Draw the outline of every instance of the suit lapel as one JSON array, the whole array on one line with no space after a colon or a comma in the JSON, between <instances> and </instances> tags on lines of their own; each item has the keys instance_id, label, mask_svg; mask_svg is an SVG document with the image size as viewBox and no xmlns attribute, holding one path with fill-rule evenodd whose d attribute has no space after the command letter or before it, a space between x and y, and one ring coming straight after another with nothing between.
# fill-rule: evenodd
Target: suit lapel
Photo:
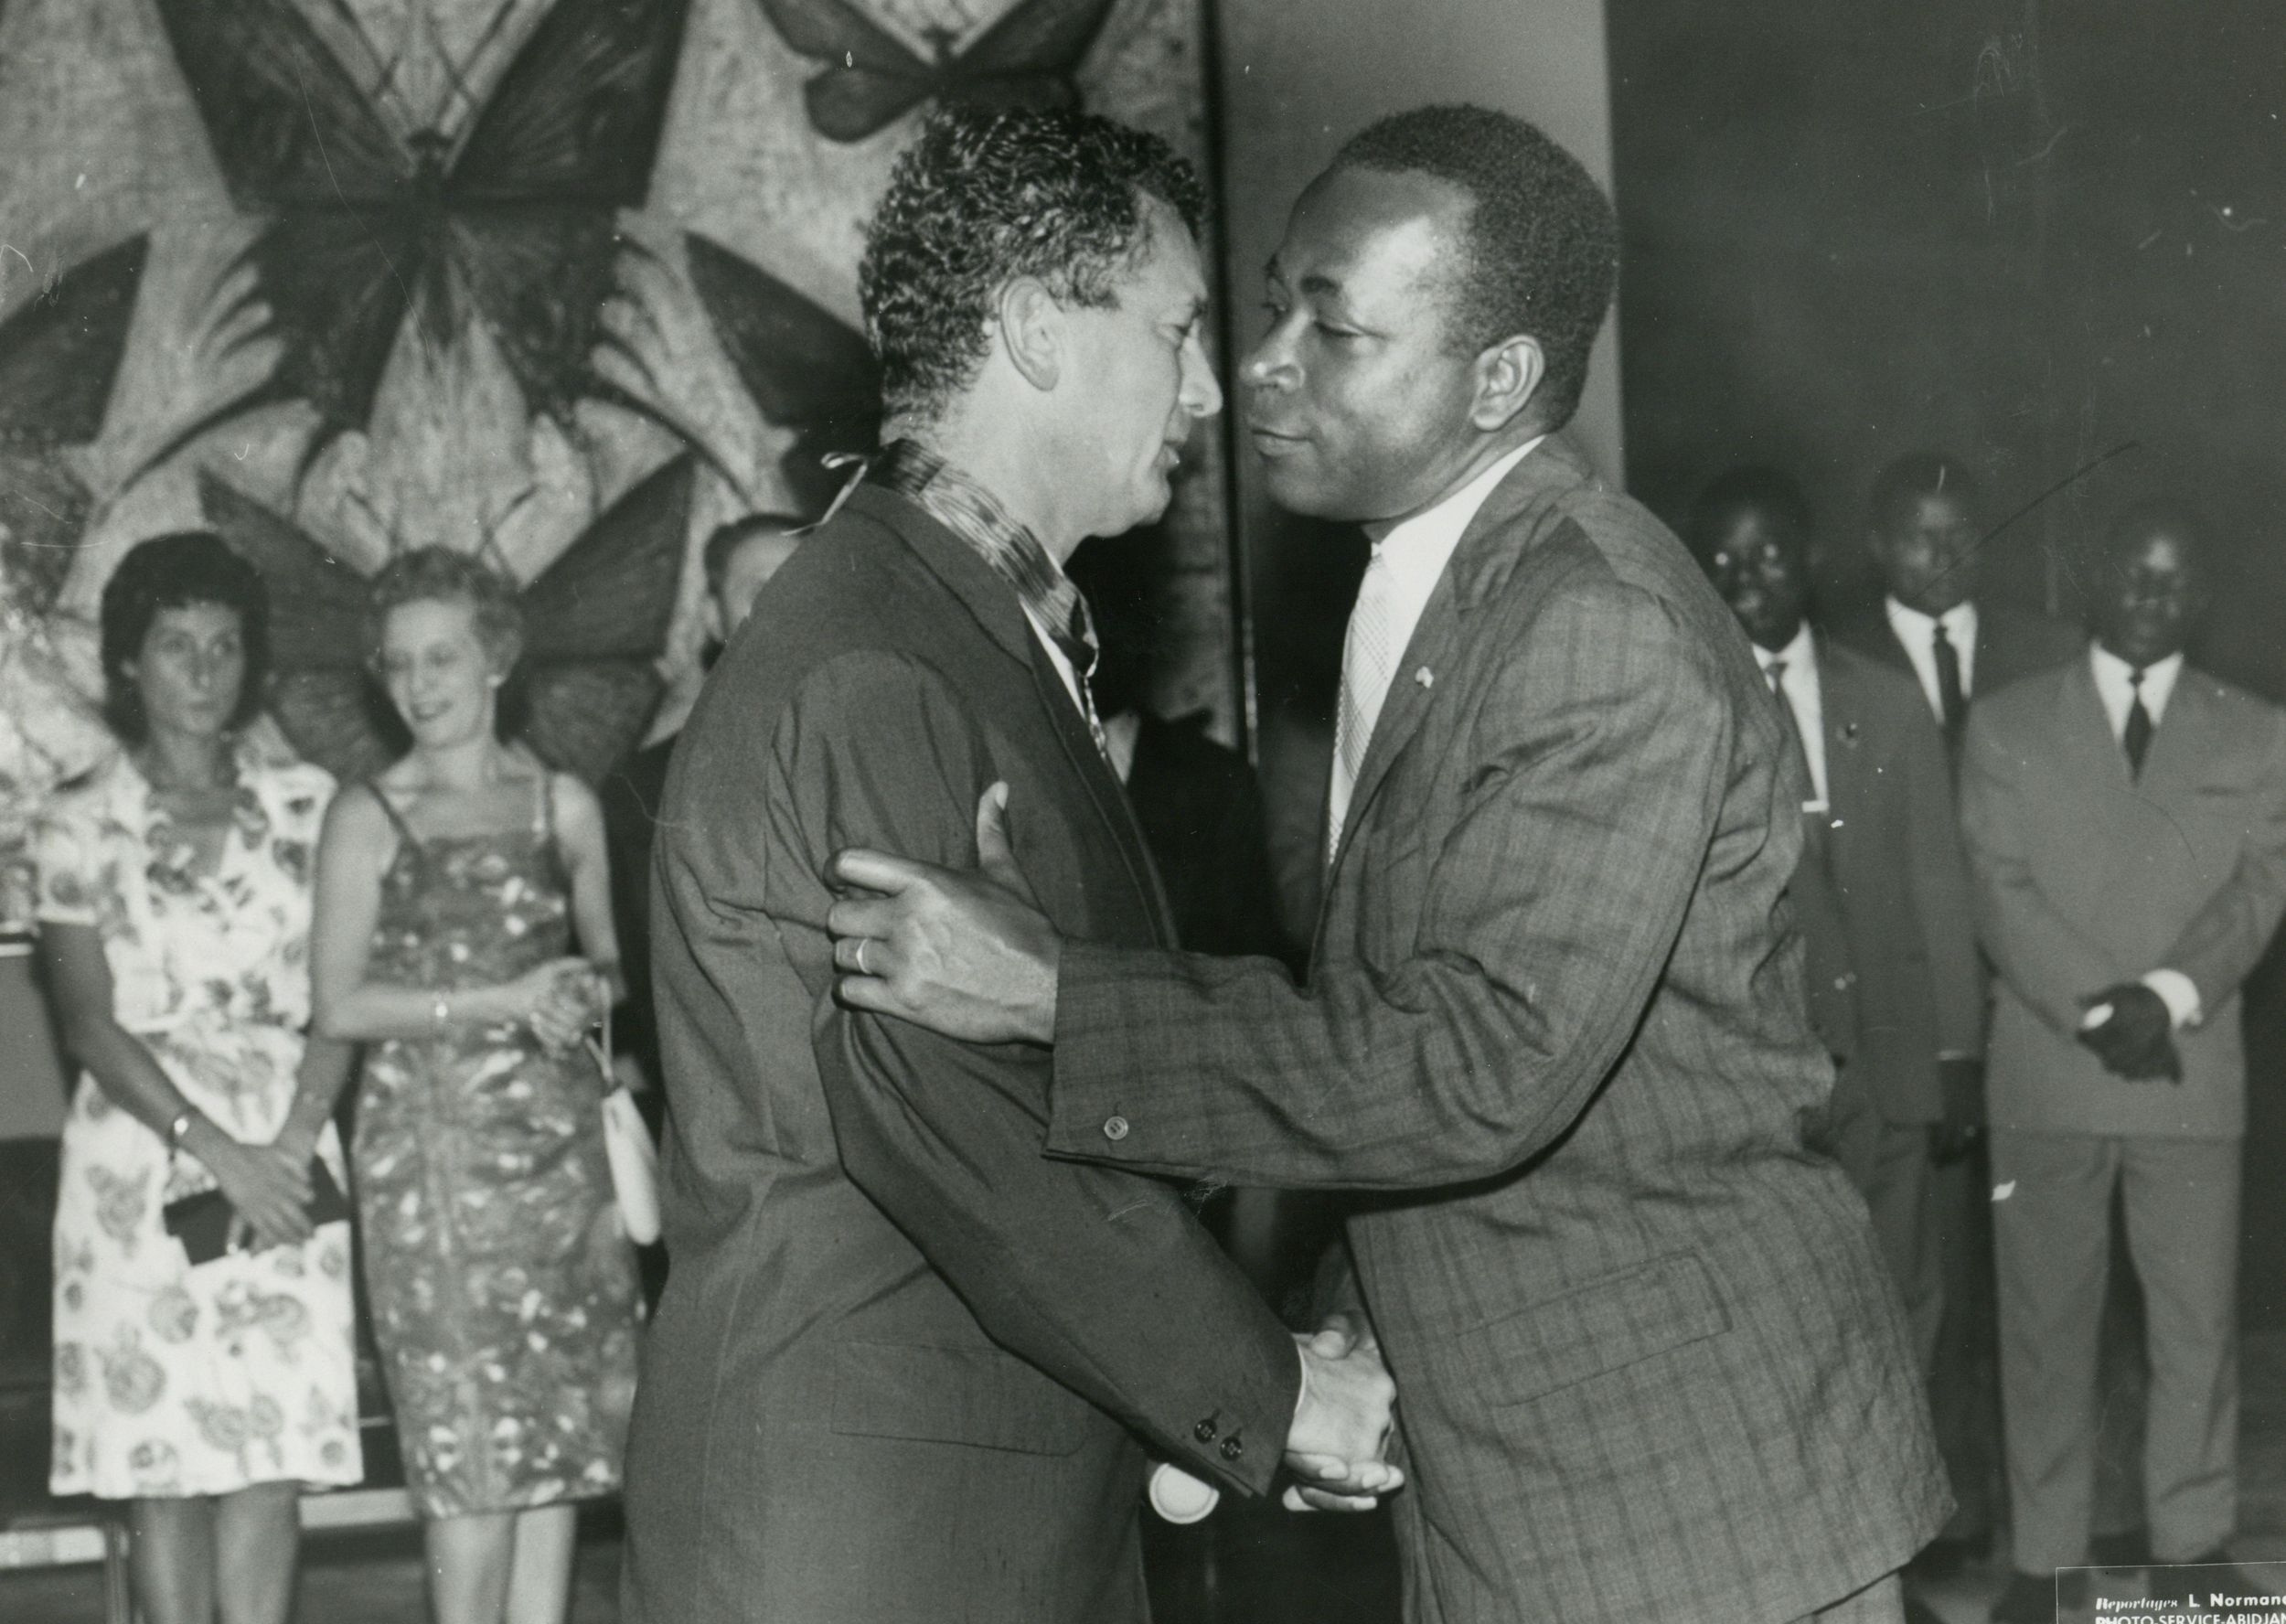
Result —
<instances>
[{"instance_id":1,"label":"suit lapel","mask_svg":"<svg viewBox=\"0 0 2286 1624\"><path fill-rule=\"evenodd\" d=\"M1036 692L1072 768L1084 784L1139 894L1147 900L1155 929L1162 945L1175 942L1171 910L1126 796L1059 673L1030 631L1027 621L1028 661Z\"/></svg>"},{"instance_id":2,"label":"suit lapel","mask_svg":"<svg viewBox=\"0 0 2286 1624\"><path fill-rule=\"evenodd\" d=\"M2107 784L2124 789L2130 785L2130 772L2123 748L2112 732L2088 660L2083 658L2068 668L2057 690L2056 739L2068 758L2074 781L2088 784Z\"/></svg>"},{"instance_id":3,"label":"suit lapel","mask_svg":"<svg viewBox=\"0 0 2286 1624\"><path fill-rule=\"evenodd\" d=\"M972 616L987 636L1030 672L1032 689L1051 728L1122 860L1162 942L1174 941L1170 906L1123 791L1053 665L1042 650L1015 593L970 547L911 498L874 485L860 484L849 500L849 507L877 520L900 537Z\"/></svg>"},{"instance_id":4,"label":"suit lapel","mask_svg":"<svg viewBox=\"0 0 2286 1624\"><path fill-rule=\"evenodd\" d=\"M2165 710L2152 737L2143 769L2137 780L2138 790L2148 797L2161 797L2189 790L2195 785L2201 764L2212 760L2219 746L2212 735L2214 714L2208 691L2201 685L2197 671L2186 664L2180 669Z\"/></svg>"},{"instance_id":5,"label":"suit lapel","mask_svg":"<svg viewBox=\"0 0 2286 1624\"><path fill-rule=\"evenodd\" d=\"M1363 821L1363 816L1394 764L1423 724L1438 683L1447 674L1460 646L1465 617L1507 574L1537 531L1530 518L1561 495L1593 477L1585 463L1563 439L1553 435L1522 458L1486 499L1462 535L1397 664L1362 763L1345 818L1341 841L1330 868L1328 891Z\"/></svg>"}]
</instances>

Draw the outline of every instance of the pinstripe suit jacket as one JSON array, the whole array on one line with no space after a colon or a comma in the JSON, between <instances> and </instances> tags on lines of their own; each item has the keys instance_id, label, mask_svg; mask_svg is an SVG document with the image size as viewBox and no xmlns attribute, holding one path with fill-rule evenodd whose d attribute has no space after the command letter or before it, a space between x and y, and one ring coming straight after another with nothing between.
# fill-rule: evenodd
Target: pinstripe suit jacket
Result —
<instances>
[{"instance_id":1,"label":"pinstripe suit jacket","mask_svg":"<svg viewBox=\"0 0 2286 1624\"><path fill-rule=\"evenodd\" d=\"M1794 1619L1901 1564L1939 1523L1948 1501L1898 1310L1860 1201L1833 1164L1803 1149L1802 1121L1826 1100L1832 1070L1807 1026L1801 950L1786 902L1805 789L1745 638L1675 539L1553 439L1518 465L1476 517L1422 618L1373 738L1332 872L1306 988L1271 962L1073 946L1061 969L1051 1150L1249 1183L1383 1192L1349 1227L1360 1281L1395 1377L1412 1484L1398 1500L1410 1619L1438 1624Z\"/></svg>"}]
</instances>

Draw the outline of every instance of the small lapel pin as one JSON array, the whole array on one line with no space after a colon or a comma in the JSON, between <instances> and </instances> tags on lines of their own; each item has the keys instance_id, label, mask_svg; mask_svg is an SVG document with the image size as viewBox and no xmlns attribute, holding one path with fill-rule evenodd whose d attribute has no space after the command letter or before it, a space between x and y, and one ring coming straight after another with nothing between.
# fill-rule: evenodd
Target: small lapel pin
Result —
<instances>
[{"instance_id":1,"label":"small lapel pin","mask_svg":"<svg viewBox=\"0 0 2286 1624\"><path fill-rule=\"evenodd\" d=\"M1860 743L1860 726L1853 720L1843 723L1840 731L1842 739L1846 745L1854 746Z\"/></svg>"},{"instance_id":2,"label":"small lapel pin","mask_svg":"<svg viewBox=\"0 0 2286 1624\"><path fill-rule=\"evenodd\" d=\"M1426 690L1433 689L1435 679L1434 673L1428 666L1424 665L1417 669L1414 676L1414 679L1419 687Z\"/></svg>"}]
</instances>

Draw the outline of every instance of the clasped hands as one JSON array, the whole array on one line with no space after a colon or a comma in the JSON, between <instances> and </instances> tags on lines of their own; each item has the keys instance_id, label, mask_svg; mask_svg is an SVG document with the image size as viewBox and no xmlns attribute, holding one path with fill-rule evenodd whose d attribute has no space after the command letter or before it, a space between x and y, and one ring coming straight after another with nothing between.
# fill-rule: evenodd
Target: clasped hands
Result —
<instances>
[{"instance_id":1,"label":"clasped hands","mask_svg":"<svg viewBox=\"0 0 2286 1624\"><path fill-rule=\"evenodd\" d=\"M2181 1082L2184 1069L2174 1043L2172 1013L2158 991L2140 982L2126 982L2082 998L2082 1008L2092 1014L2109 1009L2103 1020L2080 1028L2076 1040L2094 1052L2109 1072L2129 1082Z\"/></svg>"},{"instance_id":2,"label":"clasped hands","mask_svg":"<svg viewBox=\"0 0 2286 1624\"><path fill-rule=\"evenodd\" d=\"M995 782L979 801L976 831L979 867L967 872L865 849L846 849L833 860L833 877L849 891L828 913L840 998L850 1007L903 1019L967 1042L1053 1042L1062 942L1014 860L1006 828L1008 786ZM1283 1501L1293 1510L1363 1511L1404 1484L1403 1470L1384 1458L1391 1437L1394 1388L1370 1329L1346 1315L1335 1315L1314 1335L1298 1338L1304 1380L1283 1458L1292 1480Z\"/></svg>"}]
</instances>

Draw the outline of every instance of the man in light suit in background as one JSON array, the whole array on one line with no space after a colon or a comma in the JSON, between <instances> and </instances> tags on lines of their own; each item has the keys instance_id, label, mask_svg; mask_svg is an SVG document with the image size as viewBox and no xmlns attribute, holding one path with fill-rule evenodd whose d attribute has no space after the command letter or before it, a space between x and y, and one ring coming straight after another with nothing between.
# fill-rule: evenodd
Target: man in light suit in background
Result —
<instances>
[{"instance_id":1,"label":"man in light suit in background","mask_svg":"<svg viewBox=\"0 0 2286 1624\"><path fill-rule=\"evenodd\" d=\"M1827 1144L1866 1200L1906 1309L1924 1375L1933 1361L1943 1305L1939 1235L1933 1231L1928 1199L1933 1164L1959 1154L1964 1132L1981 1120L1983 1007L1968 874L1954 820L1951 773L1917 689L1907 675L1817 636L1809 623L1812 521L1799 486L1779 470L1746 467L1719 476L1695 503L1685 537L1747 633L1792 734L1811 794L1803 808L1804 847L1793 890L1808 945L1813 1019L1838 1063Z\"/></svg>"},{"instance_id":2,"label":"man in light suit in background","mask_svg":"<svg viewBox=\"0 0 2286 1624\"><path fill-rule=\"evenodd\" d=\"M987 817L988 874L848 851L836 872L880 894L834 908L844 999L973 1039L1052 1045L1050 1155L1245 1184L1386 1192L1348 1221L1358 1288L1400 1389L1399 1425L1412 1482L1394 1502L1408 1618L1418 1622L1898 1619L1897 1566L1936 1529L1947 1506L1915 1367L1861 1199L1801 1135L1832 1090L1832 1064L1807 1024L1800 949L1784 895L1800 848L1802 785L1747 643L1681 544L1562 441L1614 283L1618 234L1608 204L1576 161L1521 120L1454 106L1395 115L1356 135L1299 199L1269 271L1270 328L1242 366L1249 429L1271 494L1289 509L1362 522L1376 549L1350 621L1330 809L1328 890L1307 987L1275 960L1127 950L1056 931L1023 901L1024 866L999 856Z\"/></svg>"},{"instance_id":3,"label":"man in light suit in background","mask_svg":"<svg viewBox=\"0 0 2286 1624\"><path fill-rule=\"evenodd\" d=\"M2236 1514L2236 1267L2245 1084L2239 990L2286 906L2286 713L2184 663L2184 648L2206 597L2201 523L2186 510L2161 506L2129 513L2109 537L2093 597L2094 644L2081 658L1979 703L1969 725L1963 809L1985 945L1998 972L1989 1087L2007 1469L2016 1572L1993 1617L2006 1624L2054 1616L2054 1569L2088 1561L2095 1456L2098 1329L2110 1259L2110 1210L2116 1191L2143 1295L2150 1380L2143 1481L2154 1556L2167 1562L2223 1561Z\"/></svg>"}]
</instances>

